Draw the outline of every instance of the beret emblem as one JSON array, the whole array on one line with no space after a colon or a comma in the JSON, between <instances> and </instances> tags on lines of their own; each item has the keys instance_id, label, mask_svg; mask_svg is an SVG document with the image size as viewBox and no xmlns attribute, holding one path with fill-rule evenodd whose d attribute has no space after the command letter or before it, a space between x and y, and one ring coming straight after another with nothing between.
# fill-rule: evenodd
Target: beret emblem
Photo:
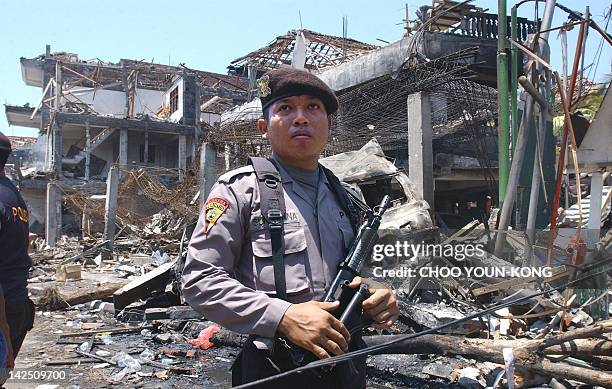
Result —
<instances>
[{"instance_id":1,"label":"beret emblem","mask_svg":"<svg viewBox=\"0 0 612 389\"><path fill-rule=\"evenodd\" d=\"M259 93L260 98L261 97L266 97L270 95L271 94L271 90L269 86L270 77L266 74L258 80L257 81Z\"/></svg>"}]
</instances>

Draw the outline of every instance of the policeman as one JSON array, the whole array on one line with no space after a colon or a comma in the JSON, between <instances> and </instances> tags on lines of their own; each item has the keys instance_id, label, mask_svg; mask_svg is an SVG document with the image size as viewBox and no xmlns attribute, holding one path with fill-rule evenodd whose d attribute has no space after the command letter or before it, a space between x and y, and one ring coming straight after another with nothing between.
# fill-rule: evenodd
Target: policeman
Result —
<instances>
[{"instance_id":1,"label":"policeman","mask_svg":"<svg viewBox=\"0 0 612 389\"><path fill-rule=\"evenodd\" d=\"M12 368L12 359L16 357L28 331L32 328L34 317L34 305L28 297L27 282L29 269L32 263L28 253L29 239L28 211L24 201L13 183L5 176L4 167L12 151L10 141L4 134L0 132L0 283L1 287L0 296L0 309L5 309L0 315L0 321L5 317L7 322L0 322L0 328L8 329L9 335L6 340L8 344L8 366Z\"/></svg>"},{"instance_id":2,"label":"policeman","mask_svg":"<svg viewBox=\"0 0 612 389\"><path fill-rule=\"evenodd\" d=\"M338 109L338 101L333 91L322 81L308 72L292 69L277 69L270 72L257 81L264 117L257 122L260 133L270 142L272 150L271 160L280 175L286 212L283 222L285 291L279 292L275 283L273 253L270 231L258 179L258 172L250 165L229 172L221 176L211 191L190 242L182 279L184 297L189 304L207 318L234 331L251 335L233 366L233 384L245 383L290 369L292 365L285 355L280 355L266 338L282 337L321 358L342 354L357 347L344 325L332 315L339 303L320 302L354 238L355 224L350 208L340 200L343 196L337 178L318 163L319 156L328 141L333 113ZM362 305L376 328L389 328L400 314L392 291L378 288ZM334 371L321 377L294 375L264 387L338 387L344 382ZM362 359L358 386L365 387L364 361ZM362 279L357 278L351 286L357 287Z\"/></svg>"}]
</instances>

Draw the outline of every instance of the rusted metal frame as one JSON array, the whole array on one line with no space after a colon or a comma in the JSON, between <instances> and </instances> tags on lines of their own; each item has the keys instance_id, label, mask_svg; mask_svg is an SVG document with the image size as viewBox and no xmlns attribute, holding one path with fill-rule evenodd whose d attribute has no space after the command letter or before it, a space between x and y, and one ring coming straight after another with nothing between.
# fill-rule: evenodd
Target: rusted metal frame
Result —
<instances>
[{"instance_id":1,"label":"rusted metal frame","mask_svg":"<svg viewBox=\"0 0 612 389\"><path fill-rule=\"evenodd\" d=\"M85 105L95 114L100 114L91 106L92 105L85 102L69 91L64 91L64 93L62 93L62 96L70 95L81 103Z\"/></svg>"},{"instance_id":2,"label":"rusted metal frame","mask_svg":"<svg viewBox=\"0 0 612 389\"><path fill-rule=\"evenodd\" d=\"M98 82L70 68L65 65L62 65L62 69L64 69L74 74L91 82L95 84L98 84Z\"/></svg>"},{"instance_id":3,"label":"rusted metal frame","mask_svg":"<svg viewBox=\"0 0 612 389\"><path fill-rule=\"evenodd\" d=\"M571 120L566 119L566 124L563 129L561 146L556 175L555 183L555 187L551 212L550 230L549 239L547 247L547 264L550 265L552 260L553 243L556 238L557 228L558 209L560 200L561 186L563 178L563 174L568 135L568 127L571 126ZM584 20L580 25L579 34L575 54L571 78L567 95L570 100L573 97L577 75L579 62L583 45L582 43L586 26ZM577 193L581 198L579 179L579 175L576 173L578 188ZM572 138L573 136L573 127L572 129ZM575 143L575 139L572 141Z\"/></svg>"},{"instance_id":4,"label":"rusted metal frame","mask_svg":"<svg viewBox=\"0 0 612 389\"><path fill-rule=\"evenodd\" d=\"M578 25L583 23L585 21L578 21L576 22L563 24L563 25L546 30L540 31L539 32L539 33L550 32L554 31L571 27Z\"/></svg>"},{"instance_id":5,"label":"rusted metal frame","mask_svg":"<svg viewBox=\"0 0 612 389\"><path fill-rule=\"evenodd\" d=\"M524 76L520 76L518 79L519 84L524 88L526 92L530 94L538 103L540 105L541 109L547 111L551 116L555 116L553 112L546 101L545 97L541 94L531 82Z\"/></svg>"},{"instance_id":6,"label":"rusted metal frame","mask_svg":"<svg viewBox=\"0 0 612 389\"><path fill-rule=\"evenodd\" d=\"M563 92L563 86L562 81L558 73L552 66L532 52L527 48L519 43L509 39L511 43L515 45L520 49L533 58L538 62L551 71L555 78L559 92L560 97L562 104L564 108L564 114L566 122L567 127L571 136L570 139L574 148L577 149L572 122L571 124L569 109L570 109L568 97ZM573 86L570 84L570 93ZM575 166L576 172L577 170L577 166ZM576 58L575 61L576 64Z\"/></svg>"},{"instance_id":7,"label":"rusted metal frame","mask_svg":"<svg viewBox=\"0 0 612 389\"><path fill-rule=\"evenodd\" d=\"M139 71L137 70L132 70L127 78L128 86L127 84L128 94L128 110L127 117L134 117L134 109L136 93L137 84Z\"/></svg>"},{"instance_id":8,"label":"rusted metal frame","mask_svg":"<svg viewBox=\"0 0 612 389\"><path fill-rule=\"evenodd\" d=\"M329 62L332 65L336 64L335 63L335 61L331 58L319 52L313 52L313 54L314 56L322 58Z\"/></svg>"},{"instance_id":9,"label":"rusted metal frame","mask_svg":"<svg viewBox=\"0 0 612 389\"><path fill-rule=\"evenodd\" d=\"M77 86L82 86L82 83L85 79L81 77L71 82L65 82L63 83L64 87L64 89L69 89L73 88Z\"/></svg>"},{"instance_id":10,"label":"rusted metal frame","mask_svg":"<svg viewBox=\"0 0 612 389\"><path fill-rule=\"evenodd\" d=\"M590 27L594 28L607 42L610 45L612 45L612 37L604 30L593 20L589 18L588 22Z\"/></svg>"},{"instance_id":11,"label":"rusted metal frame","mask_svg":"<svg viewBox=\"0 0 612 389\"><path fill-rule=\"evenodd\" d=\"M564 112L565 123L564 130L564 134L569 133L571 142L570 149L572 153L573 162L576 179L579 214L579 221L577 231L577 236L579 236L582 225L582 206L581 201L582 199L580 187L580 176L577 157L577 146L570 114L570 104L568 99L563 90L562 82L558 73L545 61L520 44L510 39L511 43L516 45L520 49L550 70L554 75L557 85ZM547 255L547 266L551 266L552 256L552 249L551 245L554 240L557 228L556 227L557 210L559 202L560 190L560 181L557 179L557 184L555 189L551 219L551 227ZM572 93L575 85L575 76L577 72L577 62L581 56L577 55L574 61L574 66L570 88ZM559 158L560 167L557 172L558 177L563 168L564 153ZM579 39L577 44L579 48L576 50L581 50L582 43ZM565 144L562 144L561 150L564 150ZM567 137L563 138L567 143Z\"/></svg>"},{"instance_id":12,"label":"rusted metal frame","mask_svg":"<svg viewBox=\"0 0 612 389\"><path fill-rule=\"evenodd\" d=\"M37 106L34 110L31 116L30 115L30 120L32 120L37 112L41 107L44 103L44 98L47 93L49 89L52 84L53 78L51 78L43 91L41 100Z\"/></svg>"}]
</instances>

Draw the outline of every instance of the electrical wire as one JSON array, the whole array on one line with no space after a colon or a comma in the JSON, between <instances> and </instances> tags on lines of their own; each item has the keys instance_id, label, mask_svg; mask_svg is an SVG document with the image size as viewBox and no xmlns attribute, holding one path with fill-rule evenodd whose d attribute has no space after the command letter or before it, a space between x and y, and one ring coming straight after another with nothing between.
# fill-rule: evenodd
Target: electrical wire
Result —
<instances>
[{"instance_id":1,"label":"electrical wire","mask_svg":"<svg viewBox=\"0 0 612 389\"><path fill-rule=\"evenodd\" d=\"M535 293L510 301L498 304L483 310L446 323L437 327L399 337L391 341L369 347L359 350L313 362L301 367L294 369L269 377L238 386L235 388L246 388L270 382L294 374L330 365L383 351L393 345L425 335L433 333L494 312L500 309L508 307L554 291L559 291L583 281L612 270L612 266L598 272L587 275L559 286ZM601 264L597 264L589 267L597 267Z\"/></svg>"}]
</instances>

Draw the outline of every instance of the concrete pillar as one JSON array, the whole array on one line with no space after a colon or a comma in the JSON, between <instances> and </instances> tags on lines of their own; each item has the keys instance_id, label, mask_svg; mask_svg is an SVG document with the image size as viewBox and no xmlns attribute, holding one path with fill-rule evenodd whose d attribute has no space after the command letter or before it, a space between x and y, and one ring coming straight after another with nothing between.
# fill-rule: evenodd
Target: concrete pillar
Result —
<instances>
[{"instance_id":1,"label":"concrete pillar","mask_svg":"<svg viewBox=\"0 0 612 389\"><path fill-rule=\"evenodd\" d=\"M592 173L590 187L590 199L589 218L587 226L587 239L586 243L588 249L594 249L600 238L601 213L602 203L603 181L603 174L600 172L596 172Z\"/></svg>"},{"instance_id":2,"label":"concrete pillar","mask_svg":"<svg viewBox=\"0 0 612 389\"><path fill-rule=\"evenodd\" d=\"M589 219L587 224L586 243L587 248L586 263L596 263L596 252L598 243L600 239L601 211L602 206L603 176L602 172L593 172L591 178ZM608 277L607 273L603 271L607 265L603 264L591 271L596 272L603 272L590 280L581 283L575 287L576 303L583 304L590 300L595 300L605 293L608 285ZM585 312L595 320L605 320L609 318L609 298L607 294L595 303L584 308Z\"/></svg>"},{"instance_id":3,"label":"concrete pillar","mask_svg":"<svg viewBox=\"0 0 612 389\"><path fill-rule=\"evenodd\" d=\"M186 135L179 135L178 144L178 158L179 178L180 182L184 179L186 168L187 151L186 148Z\"/></svg>"},{"instance_id":4,"label":"concrete pillar","mask_svg":"<svg viewBox=\"0 0 612 389\"><path fill-rule=\"evenodd\" d=\"M91 147L91 143L90 128L89 121L86 121L85 126L86 134L85 155L85 180L89 182L90 176L90 163Z\"/></svg>"},{"instance_id":5,"label":"concrete pillar","mask_svg":"<svg viewBox=\"0 0 612 389\"><path fill-rule=\"evenodd\" d=\"M216 152L213 146L209 143L203 143L200 156L200 167L199 171L200 189L199 205L200 213L204 208L204 204L216 179Z\"/></svg>"},{"instance_id":6,"label":"concrete pillar","mask_svg":"<svg viewBox=\"0 0 612 389\"><path fill-rule=\"evenodd\" d=\"M424 200L428 202L433 213L434 207L434 189L433 166L432 133L432 122L431 105L429 95L424 92L418 92L408 96L407 103L408 125L409 177L415 186L418 193L422 194Z\"/></svg>"},{"instance_id":7,"label":"concrete pillar","mask_svg":"<svg viewBox=\"0 0 612 389\"><path fill-rule=\"evenodd\" d=\"M127 69L123 68L122 71L122 80L125 97L125 108L124 110L125 114L125 118L130 117L129 106L130 108L130 99L129 94L130 96L129 87L129 80L128 76Z\"/></svg>"},{"instance_id":8,"label":"concrete pillar","mask_svg":"<svg viewBox=\"0 0 612 389\"><path fill-rule=\"evenodd\" d=\"M61 177L62 169L63 156L62 155L62 138L61 127L54 121L52 126L53 138L52 145L53 171L57 178Z\"/></svg>"},{"instance_id":9,"label":"concrete pillar","mask_svg":"<svg viewBox=\"0 0 612 389\"><path fill-rule=\"evenodd\" d=\"M148 130L149 129L145 128L144 137L144 153L143 157L145 166L148 166L149 156L149 135Z\"/></svg>"},{"instance_id":10,"label":"concrete pillar","mask_svg":"<svg viewBox=\"0 0 612 389\"><path fill-rule=\"evenodd\" d=\"M111 247L114 239L118 196L119 174L118 166L112 166L109 172L107 179L106 201L105 206L105 216L104 239L111 241Z\"/></svg>"},{"instance_id":11,"label":"concrete pillar","mask_svg":"<svg viewBox=\"0 0 612 389\"><path fill-rule=\"evenodd\" d=\"M54 246L61 232L62 217L61 210L61 204L62 198L60 188L54 183L48 183L47 186L46 219L45 239L48 246Z\"/></svg>"},{"instance_id":12,"label":"concrete pillar","mask_svg":"<svg viewBox=\"0 0 612 389\"><path fill-rule=\"evenodd\" d=\"M230 159L231 149L230 145L226 143L225 145L224 143L224 155L225 167L225 171L230 170Z\"/></svg>"},{"instance_id":13,"label":"concrete pillar","mask_svg":"<svg viewBox=\"0 0 612 389\"><path fill-rule=\"evenodd\" d=\"M53 133L52 129L47 132L46 137L45 161L45 171L52 171L54 162L53 159L54 158L53 151Z\"/></svg>"},{"instance_id":14,"label":"concrete pillar","mask_svg":"<svg viewBox=\"0 0 612 389\"><path fill-rule=\"evenodd\" d=\"M62 91L62 66L60 61L56 61L56 70L55 79L56 83L55 94L55 107L54 107L56 111L59 111L61 105Z\"/></svg>"},{"instance_id":15,"label":"concrete pillar","mask_svg":"<svg viewBox=\"0 0 612 389\"><path fill-rule=\"evenodd\" d=\"M50 59L48 57L43 60L43 64L42 68L43 72L42 81L45 88L49 83L52 78L55 71L55 66L54 64L55 60ZM41 133L46 132L48 128L50 121L51 116L49 106L52 104L42 104L40 108L40 113L41 121L39 129ZM52 96L53 92L53 88L46 89L48 90L43 89L44 94L42 97L43 99L47 99ZM50 167L49 159L46 160L47 165L45 166Z\"/></svg>"},{"instance_id":16,"label":"concrete pillar","mask_svg":"<svg viewBox=\"0 0 612 389\"><path fill-rule=\"evenodd\" d=\"M120 177L123 177L127 169L128 151L128 129L121 129L120 132L119 156L119 161Z\"/></svg>"},{"instance_id":17,"label":"concrete pillar","mask_svg":"<svg viewBox=\"0 0 612 389\"><path fill-rule=\"evenodd\" d=\"M90 235L91 231L90 230L90 217L88 207L86 202L85 204L82 212L81 229L81 234L82 238L85 238Z\"/></svg>"}]
</instances>

